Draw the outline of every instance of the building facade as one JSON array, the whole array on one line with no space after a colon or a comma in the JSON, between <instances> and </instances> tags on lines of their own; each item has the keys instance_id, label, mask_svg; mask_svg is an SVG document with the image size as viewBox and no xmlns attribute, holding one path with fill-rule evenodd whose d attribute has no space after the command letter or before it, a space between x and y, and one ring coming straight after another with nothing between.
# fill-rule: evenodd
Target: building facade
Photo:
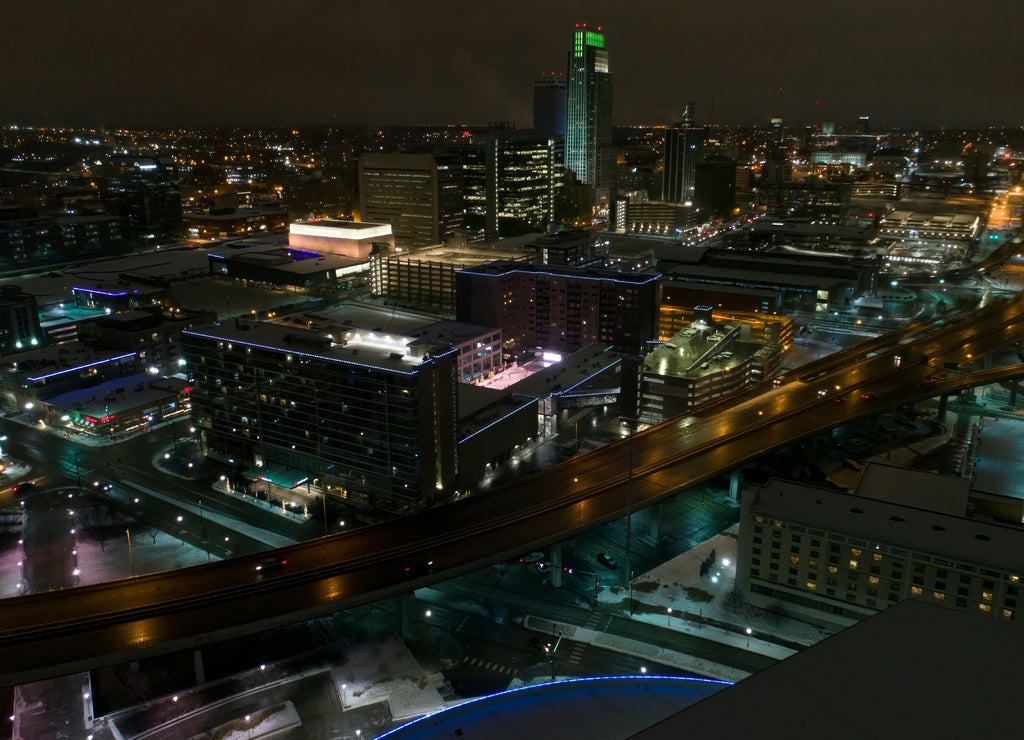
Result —
<instances>
[{"instance_id":1,"label":"building facade","mask_svg":"<svg viewBox=\"0 0 1024 740\"><path fill-rule=\"evenodd\" d=\"M574 351L590 344L612 345L634 352L657 333L660 276L652 273L620 273L611 269L579 268L506 261L494 261L456 272L456 316L458 320L501 329L507 355L514 355L524 349L540 348L558 351Z\"/></svg>"},{"instance_id":2,"label":"building facade","mask_svg":"<svg viewBox=\"0 0 1024 740\"><path fill-rule=\"evenodd\" d=\"M562 73L544 73L534 84L533 111L533 128L550 136L564 137L566 130L566 79Z\"/></svg>"},{"instance_id":3,"label":"building facade","mask_svg":"<svg viewBox=\"0 0 1024 740\"><path fill-rule=\"evenodd\" d=\"M690 102L685 109L682 121L667 128L664 146L663 189L662 196L665 201L676 203L692 203L695 199L695 175L697 163L702 160L706 133L703 128L697 128L694 123L694 103Z\"/></svg>"},{"instance_id":4,"label":"building facade","mask_svg":"<svg viewBox=\"0 0 1024 740\"><path fill-rule=\"evenodd\" d=\"M762 334L764 342L751 341L751 325L713 322L711 306L696 306L691 324L644 357L642 366L640 416L645 423L657 423L694 410L702 405L756 385L778 375L781 370L781 348L774 333Z\"/></svg>"},{"instance_id":5,"label":"building facade","mask_svg":"<svg viewBox=\"0 0 1024 740\"><path fill-rule=\"evenodd\" d=\"M24 292L18 285L4 285L0 290L0 356L7 356L44 343L44 334L39 320L37 303L34 295Z\"/></svg>"},{"instance_id":6,"label":"building facade","mask_svg":"<svg viewBox=\"0 0 1024 740\"><path fill-rule=\"evenodd\" d=\"M1020 526L1020 501L1012 501L1016 523L1001 522L992 500L974 499L967 492L967 481L919 471L896 471L898 490L888 500L774 479L761 486L750 486L743 490L736 582L737 591L753 606L773 609L817 624L847 626L910 597L1004 621L1019 620L1020 579L1024 568L1024 531ZM960 505L935 505L959 499Z\"/></svg>"},{"instance_id":7,"label":"building facade","mask_svg":"<svg viewBox=\"0 0 1024 740\"><path fill-rule=\"evenodd\" d=\"M342 327L329 331L313 331L277 324L239 320L182 332L192 385L193 419L211 455L235 461L250 469L249 478L292 482L305 479L357 505L396 515L421 509L451 494L458 474L457 449L458 408L456 368L457 350L413 338Z\"/></svg>"},{"instance_id":8,"label":"building facade","mask_svg":"<svg viewBox=\"0 0 1024 740\"><path fill-rule=\"evenodd\" d=\"M609 57L601 27L591 31L584 25L578 25L573 33L567 64L567 96L565 141L566 165L578 181L593 186L598 203L607 203L610 196L615 158L612 136L612 76L609 66Z\"/></svg>"},{"instance_id":9,"label":"building facade","mask_svg":"<svg viewBox=\"0 0 1024 740\"><path fill-rule=\"evenodd\" d=\"M114 156L107 162L102 191L104 201L115 214L128 219L132 228L132 235L136 246L157 245L180 239L184 232L183 212L181 202L180 175L176 164L171 156Z\"/></svg>"},{"instance_id":10,"label":"building facade","mask_svg":"<svg viewBox=\"0 0 1024 740\"><path fill-rule=\"evenodd\" d=\"M474 234L483 229L483 237L489 239L509 237L534 232L546 232L556 220L561 205L564 176L562 139L534 131L522 131L509 127L495 127L475 137L472 143L455 147L463 163L465 191L466 224Z\"/></svg>"},{"instance_id":11,"label":"building facade","mask_svg":"<svg viewBox=\"0 0 1024 740\"><path fill-rule=\"evenodd\" d=\"M425 246L443 243L456 234L465 234L462 162L456 154L366 153L359 158L360 207L362 220L391 226L396 247Z\"/></svg>"}]
</instances>

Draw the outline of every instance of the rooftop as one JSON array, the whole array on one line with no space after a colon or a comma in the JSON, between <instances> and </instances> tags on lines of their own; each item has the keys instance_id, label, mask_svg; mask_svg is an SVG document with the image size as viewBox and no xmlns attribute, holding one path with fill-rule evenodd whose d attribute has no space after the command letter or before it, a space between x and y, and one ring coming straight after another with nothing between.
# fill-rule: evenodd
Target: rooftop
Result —
<instances>
[{"instance_id":1,"label":"rooftop","mask_svg":"<svg viewBox=\"0 0 1024 740\"><path fill-rule=\"evenodd\" d=\"M429 360L432 354L443 354L449 350L449 346L424 342L407 336L350 327L334 327L329 331L316 331L277 323L240 320L219 323L187 330L183 334L232 343L291 356L295 355L327 361L356 365L406 373L414 373L414 368Z\"/></svg>"}]
</instances>

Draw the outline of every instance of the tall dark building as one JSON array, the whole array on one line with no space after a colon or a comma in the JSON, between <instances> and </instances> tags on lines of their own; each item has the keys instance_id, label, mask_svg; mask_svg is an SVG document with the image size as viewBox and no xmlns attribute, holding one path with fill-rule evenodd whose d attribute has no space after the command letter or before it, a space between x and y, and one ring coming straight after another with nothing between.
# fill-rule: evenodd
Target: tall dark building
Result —
<instances>
[{"instance_id":1,"label":"tall dark building","mask_svg":"<svg viewBox=\"0 0 1024 740\"><path fill-rule=\"evenodd\" d=\"M688 102L681 121L667 129L666 134L664 152L663 197L665 201L677 203L693 202L695 191L695 172L697 162L703 159L703 151L706 134L705 129L696 127L694 121L694 102Z\"/></svg>"},{"instance_id":2,"label":"tall dark building","mask_svg":"<svg viewBox=\"0 0 1024 740\"><path fill-rule=\"evenodd\" d=\"M703 213L712 213L724 220L730 216L735 206L736 162L726 157L712 157L697 163L695 171L695 184L694 205Z\"/></svg>"},{"instance_id":3,"label":"tall dark building","mask_svg":"<svg viewBox=\"0 0 1024 740\"><path fill-rule=\"evenodd\" d=\"M579 182L593 186L597 203L607 203L610 196L615 158L612 136L612 81L604 35L599 27L595 30L588 30L585 24L577 26L573 34L572 47L568 54L568 72L565 145L567 169L572 171Z\"/></svg>"},{"instance_id":4,"label":"tall dark building","mask_svg":"<svg viewBox=\"0 0 1024 740\"><path fill-rule=\"evenodd\" d=\"M103 200L116 215L128 219L132 229L132 237L138 246L154 245L180 239L184 232L179 173L173 159L168 156L114 156L109 161L103 189Z\"/></svg>"},{"instance_id":5,"label":"tall dark building","mask_svg":"<svg viewBox=\"0 0 1024 740\"><path fill-rule=\"evenodd\" d=\"M533 128L548 135L564 136L566 131L566 81L564 75L553 73L542 73L541 77L534 82L533 111Z\"/></svg>"},{"instance_id":6,"label":"tall dark building","mask_svg":"<svg viewBox=\"0 0 1024 740\"><path fill-rule=\"evenodd\" d=\"M366 153L359 160L360 206L362 221L391 224L396 246L424 246L440 244L454 234L464 232L464 212L462 163L457 154Z\"/></svg>"}]
</instances>

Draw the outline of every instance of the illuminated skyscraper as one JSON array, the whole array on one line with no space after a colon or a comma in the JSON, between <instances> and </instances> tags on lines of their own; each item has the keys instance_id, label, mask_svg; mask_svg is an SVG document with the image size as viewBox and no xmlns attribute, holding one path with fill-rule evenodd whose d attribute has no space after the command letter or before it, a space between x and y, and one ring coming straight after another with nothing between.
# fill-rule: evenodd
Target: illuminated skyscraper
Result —
<instances>
[{"instance_id":1,"label":"illuminated skyscraper","mask_svg":"<svg viewBox=\"0 0 1024 740\"><path fill-rule=\"evenodd\" d=\"M599 26L596 30L588 30L585 24L577 26L573 34L572 49L568 52L565 165L575 174L577 181L594 186L597 203L607 202L611 186L615 155L612 142L612 82L604 36Z\"/></svg>"}]
</instances>

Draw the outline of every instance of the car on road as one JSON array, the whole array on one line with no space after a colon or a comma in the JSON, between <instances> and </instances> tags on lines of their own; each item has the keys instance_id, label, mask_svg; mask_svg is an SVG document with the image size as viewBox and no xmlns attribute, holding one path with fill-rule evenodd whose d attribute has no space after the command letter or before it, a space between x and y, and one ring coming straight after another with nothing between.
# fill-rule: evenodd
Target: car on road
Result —
<instances>
[{"instance_id":1,"label":"car on road","mask_svg":"<svg viewBox=\"0 0 1024 740\"><path fill-rule=\"evenodd\" d=\"M597 562L602 565L611 570L617 570L618 564L614 558L602 552L597 555L596 558Z\"/></svg>"},{"instance_id":2,"label":"car on road","mask_svg":"<svg viewBox=\"0 0 1024 740\"><path fill-rule=\"evenodd\" d=\"M256 571L261 574L271 572L282 569L287 564L287 560L281 557L275 557L262 560L256 567Z\"/></svg>"},{"instance_id":3,"label":"car on road","mask_svg":"<svg viewBox=\"0 0 1024 740\"><path fill-rule=\"evenodd\" d=\"M530 638L528 644L531 649L543 653L548 653L550 650L550 643L544 642L538 637L535 636Z\"/></svg>"},{"instance_id":4,"label":"car on road","mask_svg":"<svg viewBox=\"0 0 1024 740\"><path fill-rule=\"evenodd\" d=\"M32 481L24 481L15 484L11 489L13 493L23 493L36 488L36 484Z\"/></svg>"}]
</instances>

